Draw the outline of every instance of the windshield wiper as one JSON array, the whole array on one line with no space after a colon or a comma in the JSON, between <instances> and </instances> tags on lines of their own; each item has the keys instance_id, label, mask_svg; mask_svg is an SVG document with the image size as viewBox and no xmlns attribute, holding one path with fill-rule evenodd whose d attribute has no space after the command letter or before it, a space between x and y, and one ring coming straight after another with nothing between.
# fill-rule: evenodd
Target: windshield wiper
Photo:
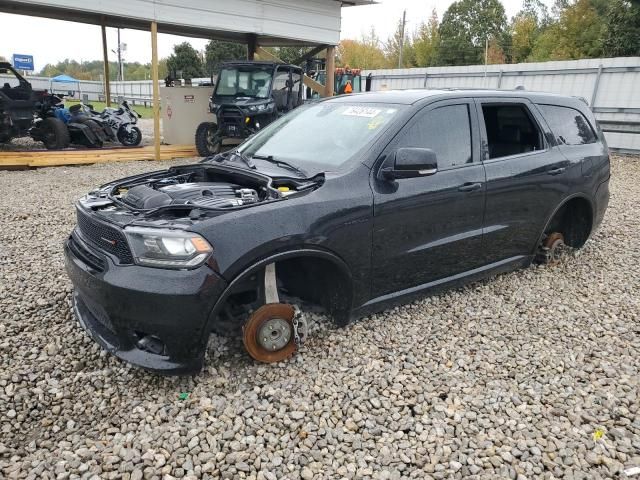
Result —
<instances>
[{"instance_id":1,"label":"windshield wiper","mask_svg":"<svg viewBox=\"0 0 640 480\"><path fill-rule=\"evenodd\" d=\"M260 160L264 160L268 162L272 163L283 168L285 168L295 172L301 175L306 178L308 174L300 168L285 161L276 159L271 155L256 155L254 154L251 158Z\"/></svg>"}]
</instances>

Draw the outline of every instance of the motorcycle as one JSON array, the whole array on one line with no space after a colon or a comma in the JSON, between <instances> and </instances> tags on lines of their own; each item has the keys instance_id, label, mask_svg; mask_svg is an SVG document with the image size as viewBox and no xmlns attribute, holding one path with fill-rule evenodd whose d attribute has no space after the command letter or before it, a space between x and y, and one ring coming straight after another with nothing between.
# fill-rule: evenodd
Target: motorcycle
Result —
<instances>
[{"instance_id":1,"label":"motorcycle","mask_svg":"<svg viewBox=\"0 0 640 480\"><path fill-rule=\"evenodd\" d=\"M140 144L142 139L142 134L140 129L135 126L141 115L130 107L126 100L117 108L105 108L101 113L93 112L95 114L99 115L100 119L110 127L120 143L126 146L136 146Z\"/></svg>"},{"instance_id":2,"label":"motorcycle","mask_svg":"<svg viewBox=\"0 0 640 480\"><path fill-rule=\"evenodd\" d=\"M80 104L76 104L68 108L65 107L61 97L51 94L48 99L47 115L61 120L67 127L71 143L97 148L101 148L105 142L110 142L116 139L109 125L95 117L87 106Z\"/></svg>"}]
</instances>

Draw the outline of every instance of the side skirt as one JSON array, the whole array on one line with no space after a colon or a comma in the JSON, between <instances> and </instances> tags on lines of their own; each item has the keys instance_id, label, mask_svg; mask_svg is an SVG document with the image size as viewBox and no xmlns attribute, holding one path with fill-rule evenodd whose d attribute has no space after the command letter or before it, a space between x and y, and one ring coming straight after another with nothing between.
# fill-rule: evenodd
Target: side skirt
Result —
<instances>
[{"instance_id":1,"label":"side skirt","mask_svg":"<svg viewBox=\"0 0 640 480\"><path fill-rule=\"evenodd\" d=\"M396 306L407 303L424 296L426 293L431 294L450 288L463 285L492 276L526 267L531 264L534 257L530 256L521 255L512 257L496 262L465 272L399 291L387 294L373 299L352 311L352 319L358 318Z\"/></svg>"}]
</instances>

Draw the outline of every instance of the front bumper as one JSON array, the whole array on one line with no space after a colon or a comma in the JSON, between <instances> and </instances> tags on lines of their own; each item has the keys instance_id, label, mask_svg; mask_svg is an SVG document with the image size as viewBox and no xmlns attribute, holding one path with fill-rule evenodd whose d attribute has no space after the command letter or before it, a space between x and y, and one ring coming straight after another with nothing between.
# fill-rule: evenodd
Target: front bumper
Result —
<instances>
[{"instance_id":1,"label":"front bumper","mask_svg":"<svg viewBox=\"0 0 640 480\"><path fill-rule=\"evenodd\" d=\"M209 333L206 329L207 321L215 303L225 288L226 282L207 265L188 271L177 271L131 265L119 265L115 258L90 246L75 230L64 246L65 261L68 274L74 286L73 304L74 312L79 322L95 341L114 355L130 363L152 371L168 374L192 373L202 368ZM163 348L161 353L153 353L141 345L140 340L150 336L160 341Z\"/></svg>"}]
</instances>

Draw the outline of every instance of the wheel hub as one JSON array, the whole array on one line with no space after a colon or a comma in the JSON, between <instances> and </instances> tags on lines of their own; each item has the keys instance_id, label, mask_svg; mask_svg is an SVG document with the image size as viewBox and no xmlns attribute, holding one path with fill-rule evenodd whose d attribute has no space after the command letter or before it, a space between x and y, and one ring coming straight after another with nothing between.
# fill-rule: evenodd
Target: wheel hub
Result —
<instances>
[{"instance_id":1,"label":"wheel hub","mask_svg":"<svg viewBox=\"0 0 640 480\"><path fill-rule=\"evenodd\" d=\"M271 351L275 351L284 348L291 339L292 335L292 326L287 320L280 318L273 318L263 322L261 327L259 328L257 340L259 345L265 349Z\"/></svg>"}]
</instances>

